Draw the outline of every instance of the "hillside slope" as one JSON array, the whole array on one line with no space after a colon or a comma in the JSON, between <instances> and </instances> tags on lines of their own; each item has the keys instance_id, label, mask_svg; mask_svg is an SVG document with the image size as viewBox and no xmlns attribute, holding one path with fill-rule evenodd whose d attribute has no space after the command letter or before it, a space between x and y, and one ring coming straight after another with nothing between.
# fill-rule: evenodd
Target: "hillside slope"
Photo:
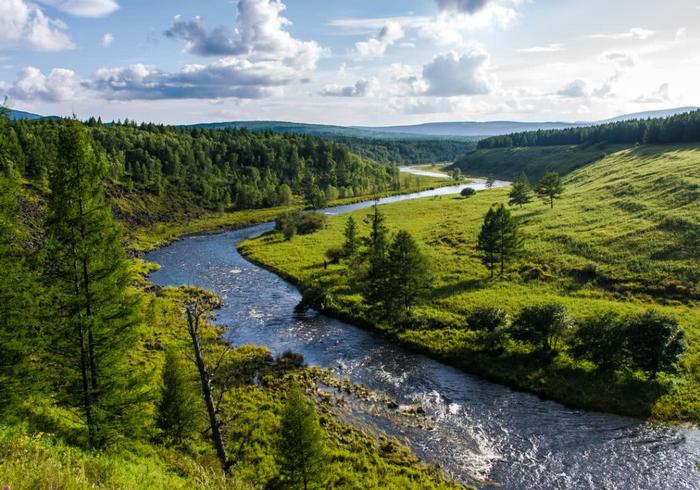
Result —
<instances>
[{"instance_id":1,"label":"hillside slope","mask_svg":"<svg viewBox=\"0 0 700 490\"><path fill-rule=\"evenodd\" d=\"M615 152L570 174L566 179L567 191L552 210L537 201L513 212L521 220L526 249L504 280L490 281L474 246L485 212L492 203L507 201L508 188L482 192L469 199L452 198L416 200L382 207L391 230L405 229L416 237L431 260L436 279L430 300L417 311L425 326L400 331L391 325L377 325L401 341L451 363L486 377L573 405L642 416L700 421L700 310L697 305L700 264L695 253L700 247L700 145L640 147ZM689 347L681 376L666 395L667 384L622 377L611 383L563 356L550 366L512 351L496 355L485 353L478 344L476 333L465 328L466 315L476 307L497 304L515 315L522 307L545 302L556 302L565 305L576 319L607 311L629 313L654 308L678 318L688 335ZM345 217L331 218L328 230L287 242L272 234L244 244L243 253L303 285L321 284L333 294L338 306L331 312L362 323L372 322L345 264L322 269L325 251L342 243ZM354 216L359 224L367 211L358 211ZM291 255L301 259L289 262Z\"/></svg>"}]
</instances>

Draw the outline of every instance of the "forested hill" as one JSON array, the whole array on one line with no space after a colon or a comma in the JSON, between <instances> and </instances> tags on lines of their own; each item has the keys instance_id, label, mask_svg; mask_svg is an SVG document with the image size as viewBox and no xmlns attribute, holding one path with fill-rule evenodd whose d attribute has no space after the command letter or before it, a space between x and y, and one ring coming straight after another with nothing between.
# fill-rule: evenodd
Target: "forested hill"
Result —
<instances>
[{"instance_id":1,"label":"forested hill","mask_svg":"<svg viewBox=\"0 0 700 490\"><path fill-rule=\"evenodd\" d=\"M108 194L124 198L126 218L138 220L159 220L198 210L251 209L289 204L296 195L314 202L373 193L396 187L398 178L397 167L371 162L351 152L346 145L305 135L254 132L244 129L209 130L194 128L179 128L148 124L138 126L132 123L106 125L92 119L86 124L91 144L107 171L109 177ZM68 120L10 120L0 116L0 137L6 141L4 164L15 166L23 176L43 189L57 159L58 133ZM147 211L147 216L129 210L127 206L139 204Z\"/></svg>"},{"instance_id":2,"label":"forested hill","mask_svg":"<svg viewBox=\"0 0 700 490\"><path fill-rule=\"evenodd\" d=\"M641 119L614 122L595 126L570 128L558 130L542 130L490 137L479 141L478 149L518 147L593 144L603 143L610 144L658 144L700 142L700 110L695 111L676 115L667 118Z\"/></svg>"}]
</instances>

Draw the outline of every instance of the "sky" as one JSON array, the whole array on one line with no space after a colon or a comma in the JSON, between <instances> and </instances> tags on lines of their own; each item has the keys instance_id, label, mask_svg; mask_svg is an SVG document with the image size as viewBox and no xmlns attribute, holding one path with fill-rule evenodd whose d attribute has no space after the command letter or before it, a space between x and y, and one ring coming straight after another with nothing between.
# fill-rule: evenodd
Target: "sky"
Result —
<instances>
[{"instance_id":1,"label":"sky","mask_svg":"<svg viewBox=\"0 0 700 490\"><path fill-rule=\"evenodd\" d=\"M167 123L185 123L239 120L277 120L327 124L375 126L443 121L571 121L598 120L631 112L700 105L700 0L353 0L199 0L0 0L0 94L7 95L12 108L48 115L102 116L103 120L126 119Z\"/></svg>"}]
</instances>

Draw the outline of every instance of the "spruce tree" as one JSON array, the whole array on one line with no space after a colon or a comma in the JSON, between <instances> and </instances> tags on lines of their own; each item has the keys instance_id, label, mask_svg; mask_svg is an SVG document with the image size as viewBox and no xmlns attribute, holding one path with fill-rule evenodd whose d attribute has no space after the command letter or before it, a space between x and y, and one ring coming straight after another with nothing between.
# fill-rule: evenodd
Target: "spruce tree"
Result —
<instances>
[{"instance_id":1,"label":"spruce tree","mask_svg":"<svg viewBox=\"0 0 700 490\"><path fill-rule=\"evenodd\" d=\"M482 261L489 270L492 278L496 269L500 264L500 276L504 274L506 264L515 258L522 246L522 239L519 232L517 222L511 215L510 211L502 203L491 207L486 215L478 237L477 248L482 254Z\"/></svg>"},{"instance_id":2,"label":"spruce tree","mask_svg":"<svg viewBox=\"0 0 700 490\"><path fill-rule=\"evenodd\" d=\"M198 416L196 394L191 379L187 374L186 368L177 351L172 349L167 350L162 375L162 391L161 398L157 406L157 424L167 439L176 445L180 445L188 439L196 430Z\"/></svg>"},{"instance_id":3,"label":"spruce tree","mask_svg":"<svg viewBox=\"0 0 700 490\"><path fill-rule=\"evenodd\" d=\"M388 286L385 296L390 312L401 316L409 311L426 293L430 288L429 266L427 258L422 253L415 240L407 231L402 230L397 233L388 250L387 259L387 271L388 277L386 282Z\"/></svg>"},{"instance_id":4,"label":"spruce tree","mask_svg":"<svg viewBox=\"0 0 700 490\"><path fill-rule=\"evenodd\" d=\"M536 191L538 195L548 203L550 204L550 208L553 208L555 200L559 198L564 191L564 186L560 175L555 172L548 172L543 175L538 184Z\"/></svg>"},{"instance_id":5,"label":"spruce tree","mask_svg":"<svg viewBox=\"0 0 700 490\"><path fill-rule=\"evenodd\" d=\"M89 446L103 446L132 420L139 391L128 365L128 353L135 345L136 327L139 319L137 296L129 288L132 278L121 242L123 229L113 220L111 209L105 198L103 186L106 170L95 156L86 130L77 120L64 123L60 131L57 162L50 176L50 191L47 222L46 275L55 303L51 354L46 361L53 363L62 388L60 399L69 406L80 410L87 427Z\"/></svg>"},{"instance_id":6,"label":"spruce tree","mask_svg":"<svg viewBox=\"0 0 700 490\"><path fill-rule=\"evenodd\" d=\"M343 251L346 257L352 257L357 251L358 246L357 229L357 225L353 217L351 216L347 219L344 231L345 241L343 247Z\"/></svg>"},{"instance_id":7,"label":"spruce tree","mask_svg":"<svg viewBox=\"0 0 700 490\"><path fill-rule=\"evenodd\" d=\"M366 281L363 293L366 300L371 304L385 303L388 277L386 268L387 264L388 230L384 222L386 220L375 202L371 214L365 219L365 223L370 226L370 234L364 241L367 248L368 262L368 268Z\"/></svg>"},{"instance_id":8,"label":"spruce tree","mask_svg":"<svg viewBox=\"0 0 700 490\"><path fill-rule=\"evenodd\" d=\"M532 189L526 175L523 173L513 182L509 196L509 205L512 206L517 205L521 208L532 201Z\"/></svg>"},{"instance_id":9,"label":"spruce tree","mask_svg":"<svg viewBox=\"0 0 700 490\"><path fill-rule=\"evenodd\" d=\"M310 488L320 488L323 477L325 454L322 430L320 426L314 405L306 397L299 387L294 387L289 394L284 409L282 416L279 444L279 459L281 473L285 479L285 488L302 488L306 490Z\"/></svg>"},{"instance_id":10,"label":"spruce tree","mask_svg":"<svg viewBox=\"0 0 700 490\"><path fill-rule=\"evenodd\" d=\"M28 240L19 223L18 207L20 186L17 175L8 168L5 172L0 171L0 270L2 274L0 281L0 401L0 413L9 408L13 402L23 399L33 388L35 377L29 373L29 356L40 347L36 305L36 298L41 294L35 276L28 263Z\"/></svg>"}]
</instances>

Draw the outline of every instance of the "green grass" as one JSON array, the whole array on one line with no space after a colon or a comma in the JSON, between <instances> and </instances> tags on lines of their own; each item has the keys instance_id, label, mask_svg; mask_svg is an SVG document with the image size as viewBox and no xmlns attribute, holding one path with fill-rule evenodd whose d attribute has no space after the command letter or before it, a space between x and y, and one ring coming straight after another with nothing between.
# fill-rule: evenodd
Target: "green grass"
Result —
<instances>
[{"instance_id":1,"label":"green grass","mask_svg":"<svg viewBox=\"0 0 700 490\"><path fill-rule=\"evenodd\" d=\"M616 152L570 174L566 179L567 191L552 211L538 200L513 213L520 218L527 245L522 256L510 269L507 279L490 281L474 247L484 213L492 203L507 201L508 188L484 191L471 198L444 197L402 202L382 207L391 230L408 229L419 241L434 265L435 285L430 300L417 311L429 320L430 328L403 331L386 324L375 325L403 343L485 377L575 406L667 420L700 422L700 312L697 286L700 276L700 146L637 147ZM480 348L479 333L465 329L465 315L475 307L496 304L515 314L524 306L550 301L564 303L577 320L601 311L638 312L652 307L676 317L688 334L689 348L678 377L664 376L654 383L635 373L619 373L613 380L597 377L591 366L579 364L564 354L545 367L520 346L511 343L502 355L489 354ZM299 236L287 242L278 234L270 234L242 244L242 253L301 285L318 284L332 292L335 302L334 314L361 324L372 324L345 264L323 268L325 250L341 244L345 216L330 218L328 228L309 236ZM367 210L354 213L360 224ZM530 280L535 270L540 279Z\"/></svg>"},{"instance_id":2,"label":"green grass","mask_svg":"<svg viewBox=\"0 0 700 490\"><path fill-rule=\"evenodd\" d=\"M610 154L625 148L621 145L598 145L575 146L527 147L504 148L472 151L456 161L454 167L459 168L467 175L485 176L489 175L506 180L514 180L523 172L530 178L533 184L545 173L549 171L554 171L564 175L601 159Z\"/></svg>"}]
</instances>

